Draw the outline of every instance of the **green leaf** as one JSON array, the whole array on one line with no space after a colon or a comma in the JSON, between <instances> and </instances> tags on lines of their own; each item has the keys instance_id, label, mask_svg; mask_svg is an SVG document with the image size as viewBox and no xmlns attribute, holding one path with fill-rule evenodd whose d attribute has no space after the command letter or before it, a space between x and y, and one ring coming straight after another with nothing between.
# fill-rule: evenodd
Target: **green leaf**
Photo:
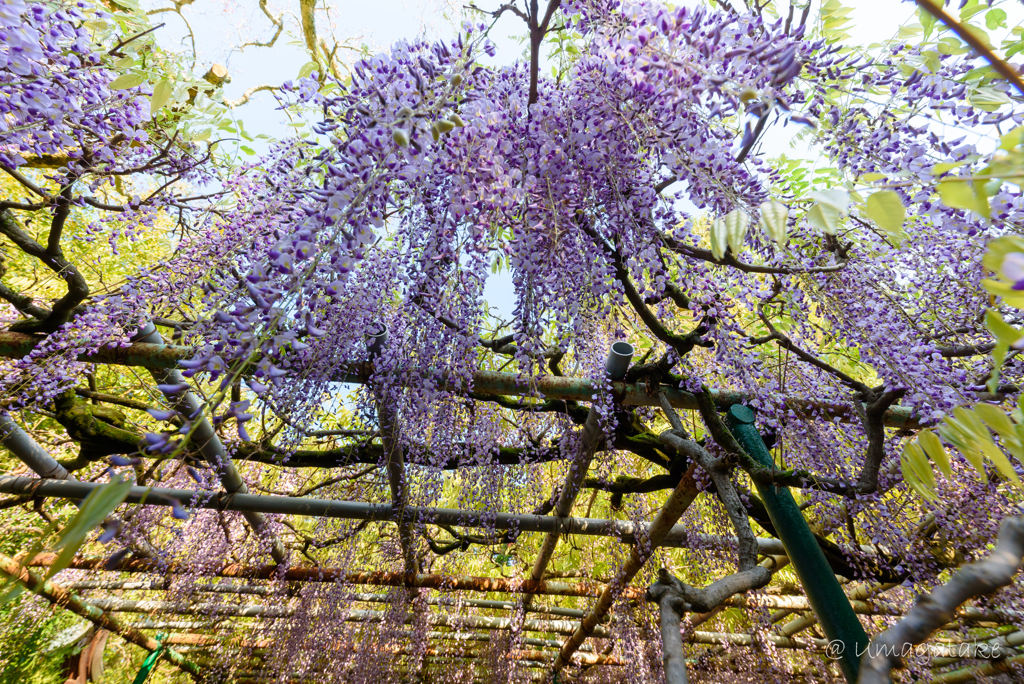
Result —
<instances>
[{"instance_id":1,"label":"green leaf","mask_svg":"<svg viewBox=\"0 0 1024 684\"><path fill-rule=\"evenodd\" d=\"M983 484L988 482L987 474L984 469L984 463L983 454L974 445L973 441L966 430L960 428L959 423L948 416L938 429L941 436L956 448L975 469L978 473Z\"/></svg>"},{"instance_id":2,"label":"green leaf","mask_svg":"<svg viewBox=\"0 0 1024 684\"><path fill-rule=\"evenodd\" d=\"M904 454L908 459L915 472L928 489L934 492L936 487L936 483L931 465L921 446L915 442L909 442L905 447Z\"/></svg>"},{"instance_id":3,"label":"green leaf","mask_svg":"<svg viewBox=\"0 0 1024 684\"><path fill-rule=\"evenodd\" d=\"M782 203L775 201L771 201L760 204L760 218L759 227L776 242L780 248L785 247L789 240L788 227L788 208Z\"/></svg>"},{"instance_id":4,"label":"green leaf","mask_svg":"<svg viewBox=\"0 0 1024 684\"><path fill-rule=\"evenodd\" d=\"M154 88L151 100L151 112L155 114L160 109L167 103L173 91L173 86L168 79L162 79Z\"/></svg>"},{"instance_id":5,"label":"green leaf","mask_svg":"<svg viewBox=\"0 0 1024 684\"><path fill-rule=\"evenodd\" d=\"M904 481L915 491L921 496L927 500L933 500L937 498L934 491L929 489L909 456L908 452L905 450L900 460L901 469Z\"/></svg>"},{"instance_id":6,"label":"green leaf","mask_svg":"<svg viewBox=\"0 0 1024 684\"><path fill-rule=\"evenodd\" d=\"M244 146L240 146L240 148L246 155L250 155L251 156L255 154L255 152L252 148L242 145Z\"/></svg>"},{"instance_id":7,"label":"green leaf","mask_svg":"<svg viewBox=\"0 0 1024 684\"><path fill-rule=\"evenodd\" d=\"M972 105L985 111L994 111L1003 105L1011 102L1009 96L1005 93L988 86L984 86L976 89L969 95L968 99Z\"/></svg>"},{"instance_id":8,"label":"green leaf","mask_svg":"<svg viewBox=\"0 0 1024 684\"><path fill-rule=\"evenodd\" d=\"M1001 409L993 405L984 403L979 403L974 406L974 411L988 427L998 435L1004 448L1006 449L1018 459L1024 462L1024 447L1017 433L1016 426L1007 414Z\"/></svg>"},{"instance_id":9,"label":"green leaf","mask_svg":"<svg viewBox=\"0 0 1024 684\"><path fill-rule=\"evenodd\" d=\"M126 56L119 59L114 62L114 67L120 71L122 71L135 66L135 60L131 57Z\"/></svg>"},{"instance_id":10,"label":"green leaf","mask_svg":"<svg viewBox=\"0 0 1024 684\"><path fill-rule=\"evenodd\" d=\"M829 205L834 207L844 216L848 213L850 200L848 192L840 188L831 188L831 189L808 192L808 197L820 203Z\"/></svg>"},{"instance_id":11,"label":"green leaf","mask_svg":"<svg viewBox=\"0 0 1024 684\"><path fill-rule=\"evenodd\" d=\"M1000 137L1000 144L999 149L1005 151L1009 151L1016 147L1024 142L1024 126L1018 126L1008 132Z\"/></svg>"},{"instance_id":12,"label":"green leaf","mask_svg":"<svg viewBox=\"0 0 1024 684\"><path fill-rule=\"evenodd\" d=\"M895 234L901 232L906 216L906 211L897 193L889 190L884 190L871 194L866 203L866 209L869 216L877 225L889 234Z\"/></svg>"},{"instance_id":13,"label":"green leaf","mask_svg":"<svg viewBox=\"0 0 1024 684\"><path fill-rule=\"evenodd\" d=\"M970 33L979 41L987 47L991 48L992 44L989 36L987 32L979 27L968 24L964 24L964 28Z\"/></svg>"},{"instance_id":14,"label":"green leaf","mask_svg":"<svg viewBox=\"0 0 1024 684\"><path fill-rule=\"evenodd\" d=\"M931 168L931 173L935 175L940 175L965 164L968 161L961 161L959 162L948 162L936 164Z\"/></svg>"},{"instance_id":15,"label":"green leaf","mask_svg":"<svg viewBox=\"0 0 1024 684\"><path fill-rule=\"evenodd\" d=\"M724 220L720 218L713 219L710 229L710 238L712 255L717 259L721 259L724 255L728 246L728 237L727 228Z\"/></svg>"},{"instance_id":16,"label":"green leaf","mask_svg":"<svg viewBox=\"0 0 1024 684\"><path fill-rule=\"evenodd\" d=\"M823 232L832 235L836 234L843 215L834 205L818 203L813 206L805 215L806 219L814 226Z\"/></svg>"},{"instance_id":17,"label":"green leaf","mask_svg":"<svg viewBox=\"0 0 1024 684\"><path fill-rule=\"evenodd\" d=\"M1020 484L1020 480L1006 456L994 442L989 432L977 414L962 407L957 407L953 412L956 419L962 427L966 429L971 437L975 438L974 446L994 463L999 471L1006 477Z\"/></svg>"},{"instance_id":18,"label":"green leaf","mask_svg":"<svg viewBox=\"0 0 1024 684\"><path fill-rule=\"evenodd\" d=\"M945 449L938 436L930 430L922 430L918 436L918 440L925 452L936 464L943 473L948 477L952 477L952 470L948 454Z\"/></svg>"},{"instance_id":19,"label":"green leaf","mask_svg":"<svg viewBox=\"0 0 1024 684\"><path fill-rule=\"evenodd\" d=\"M734 254L738 254L742 252L744 240L749 227L749 217L745 212L740 209L734 209L727 214L724 218L727 242Z\"/></svg>"},{"instance_id":20,"label":"green leaf","mask_svg":"<svg viewBox=\"0 0 1024 684\"><path fill-rule=\"evenodd\" d=\"M989 391L994 393L998 386L1001 366L1010 347L1023 338L1022 332L1005 322L1000 314L992 309L988 309L985 315L985 323L988 330L993 334L997 341L992 353L994 366L987 384ZM986 288L988 283L997 281L985 280Z\"/></svg>"},{"instance_id":21,"label":"green leaf","mask_svg":"<svg viewBox=\"0 0 1024 684\"><path fill-rule=\"evenodd\" d=\"M937 19L931 14L921 7L917 13L920 22L925 32L926 37L930 34L935 25Z\"/></svg>"},{"instance_id":22,"label":"green leaf","mask_svg":"<svg viewBox=\"0 0 1024 684\"><path fill-rule=\"evenodd\" d=\"M141 84L144 80L143 75L136 73L126 73L116 78L108 87L112 90L120 90L133 88Z\"/></svg>"},{"instance_id":23,"label":"green leaf","mask_svg":"<svg viewBox=\"0 0 1024 684\"><path fill-rule=\"evenodd\" d=\"M971 49L955 37L949 36L940 40L936 47L937 51L941 54L948 55L956 55L965 54Z\"/></svg>"},{"instance_id":24,"label":"green leaf","mask_svg":"<svg viewBox=\"0 0 1024 684\"><path fill-rule=\"evenodd\" d=\"M937 190L941 199L946 206L956 209L967 209L975 212L987 218L991 214L987 198L983 196L979 197L976 191L976 184L971 182L950 180L938 183Z\"/></svg>"},{"instance_id":25,"label":"green leaf","mask_svg":"<svg viewBox=\"0 0 1024 684\"><path fill-rule=\"evenodd\" d=\"M300 69L298 74L298 78L305 78L311 75L315 71L320 67L315 61L310 61L303 65Z\"/></svg>"},{"instance_id":26,"label":"green leaf","mask_svg":"<svg viewBox=\"0 0 1024 684\"><path fill-rule=\"evenodd\" d=\"M869 183L884 179L887 177L886 174L874 172L870 172L861 175L859 179L860 181L865 183Z\"/></svg>"},{"instance_id":27,"label":"green leaf","mask_svg":"<svg viewBox=\"0 0 1024 684\"><path fill-rule=\"evenodd\" d=\"M991 10L986 13L985 18L986 27L990 30L994 30L1006 27L1007 14L1004 10L996 8Z\"/></svg>"},{"instance_id":28,"label":"green leaf","mask_svg":"<svg viewBox=\"0 0 1024 684\"><path fill-rule=\"evenodd\" d=\"M51 548L60 552L46 574L46 579L52 577L68 566L90 532L98 525L126 499L132 486L130 482L117 479L92 491L82 503L77 514L62 531L57 541Z\"/></svg>"}]
</instances>

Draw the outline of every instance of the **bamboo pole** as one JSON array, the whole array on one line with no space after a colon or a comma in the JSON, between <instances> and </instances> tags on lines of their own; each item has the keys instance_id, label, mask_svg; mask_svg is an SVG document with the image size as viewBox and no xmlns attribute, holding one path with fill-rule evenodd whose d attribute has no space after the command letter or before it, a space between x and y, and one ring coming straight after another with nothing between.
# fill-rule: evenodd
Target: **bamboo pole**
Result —
<instances>
[{"instance_id":1,"label":"bamboo pole","mask_svg":"<svg viewBox=\"0 0 1024 684\"><path fill-rule=\"evenodd\" d=\"M153 652L160 648L160 643L137 630L122 623L102 609L93 605L59 585L44 579L8 556L0 554L0 573L19 582L30 590L53 604L66 609L92 622L101 628L117 634L129 642ZM167 659L178 668L197 678L200 674L200 668L174 650L165 647L162 652Z\"/></svg>"},{"instance_id":2,"label":"bamboo pole","mask_svg":"<svg viewBox=\"0 0 1024 684\"><path fill-rule=\"evenodd\" d=\"M477 370L472 377L472 392L491 395L533 396L536 391L544 398L590 402L596 392L589 379L551 376L524 379L518 374ZM179 361L191 358L195 350L182 346L137 343L123 347L109 345L100 347L96 353L79 357L81 361L153 368L176 368ZM785 400L786 405L798 413L820 412L827 421L837 418L847 423L860 420L856 410L846 405L790 397ZM612 382L612 394L625 405L659 406L657 396L649 393L644 383ZM27 356L41 339L30 335L0 331L0 356L19 358ZM919 426L918 419L908 407L891 407L884 415L885 424L890 427L914 429ZM372 376L372 364L351 364L339 370L334 379L339 382L364 383ZM696 398L690 393L670 388L661 388L673 407L691 410L698 409ZM730 390L711 390L712 398L721 410L748 400L747 394ZM426 373L437 376L439 387L456 391L466 390L461 381L427 369ZM414 368L402 374L424 374Z\"/></svg>"},{"instance_id":3,"label":"bamboo pole","mask_svg":"<svg viewBox=\"0 0 1024 684\"><path fill-rule=\"evenodd\" d=\"M121 612L154 615L197 615L276 619L292 617L295 613L295 608L287 606L256 604L235 605L229 604L187 604L168 601L142 600L129 600L117 598L100 598L82 602L98 611ZM472 615L451 615L443 613L431 613L426 616L427 624L452 628L506 630L512 628L512 619ZM544 620L528 619L523 622L522 631L561 634L572 634L579 623L566 620ZM383 611L351 610L343 612L345 622L370 623L382 622L387 614ZM598 626L593 633L600 638L608 638L610 634L606 627ZM406 615L405 622L411 622L414 616Z\"/></svg>"},{"instance_id":4,"label":"bamboo pole","mask_svg":"<svg viewBox=\"0 0 1024 684\"><path fill-rule=\"evenodd\" d=\"M553 665L553 671L557 673L570 662L573 655L588 637L592 635L599 622L605 617L624 587L628 585L643 566L664 537L699 494L693 477L696 466L692 463L675 489L658 512L649 529L649 536L644 543L638 543L632 547L629 558L612 583L607 585L590 613L582 620L578 629L567 639Z\"/></svg>"},{"instance_id":5,"label":"bamboo pole","mask_svg":"<svg viewBox=\"0 0 1024 684\"><path fill-rule=\"evenodd\" d=\"M337 568L292 567L285 569L275 566L248 566L229 564L211 572L214 577L333 583L374 586L430 588L448 592L465 591L508 593L529 593L568 597L599 597L604 589L604 584L590 582L534 581L514 579L432 574L421 574L410 576L396 572L351 572ZM137 573L202 575L204 570L188 565L176 563L161 564L148 559L125 559L108 567L104 559L72 559L69 569ZM40 554L26 564L33 567L47 567L55 560L57 554ZM623 597L632 600L643 600L643 590L627 586L623 591Z\"/></svg>"},{"instance_id":6,"label":"bamboo pole","mask_svg":"<svg viewBox=\"0 0 1024 684\"><path fill-rule=\"evenodd\" d=\"M598 406L592 404L580 435L576 456L570 461L569 470L563 483L554 507L554 516L565 517L570 515L594 456L605 440L601 415ZM624 377L634 352L633 346L625 342L615 342L608 351L605 366L605 372L610 380L619 381ZM549 532L545 537L535 559L529 578L536 581L542 579L560 538L559 534ZM532 595L528 593L523 596L523 604L527 606L532 602Z\"/></svg>"}]
</instances>

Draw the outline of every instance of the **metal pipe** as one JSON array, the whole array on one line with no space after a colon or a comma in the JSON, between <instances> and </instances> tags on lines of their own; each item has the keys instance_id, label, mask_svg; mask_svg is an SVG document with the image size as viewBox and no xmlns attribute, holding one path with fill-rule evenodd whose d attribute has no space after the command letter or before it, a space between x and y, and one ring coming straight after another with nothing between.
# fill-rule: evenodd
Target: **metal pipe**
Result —
<instances>
[{"instance_id":1,"label":"metal pipe","mask_svg":"<svg viewBox=\"0 0 1024 684\"><path fill-rule=\"evenodd\" d=\"M860 666L859 655L865 653L870 641L865 631L788 488L769 485L755 480L756 488L765 505L770 518L804 587L810 603L828 639L841 642L844 646L839 658L839 664L847 681L853 684L857 681ZM727 419L729 427L744 450L762 466L774 467L774 460L756 429L754 412L746 406L736 405L729 409Z\"/></svg>"},{"instance_id":2,"label":"metal pipe","mask_svg":"<svg viewBox=\"0 0 1024 684\"><path fill-rule=\"evenodd\" d=\"M722 607L763 608L791 611L808 611L812 608L805 596L789 596L762 595L752 596L736 595L722 602ZM164 581L111 580L107 581L84 580L64 584L65 588L74 591L102 590L121 591L171 591ZM183 594L193 590L198 592L266 596L285 596L288 590L286 586L241 585L228 583L203 584L197 583L182 587ZM510 600L457 599L431 596L425 600L430 605L474 607L495 610L516 610L517 602ZM851 599L851 605L856 613L867 615L901 616L903 612L893 606L869 601ZM538 605L530 608L527 612L577 618L587 618L593 611ZM391 596L381 593L353 593L340 596L341 600L381 603L390 602ZM581 591L560 592L560 583L535 583L540 588L530 593L542 595L588 595ZM626 586L619 581L618 597L633 600L642 600L642 590ZM592 596L599 597L612 590L605 584L603 591L596 585L583 585L591 587ZM71 565L72 569L93 569L87 564ZM513 593L511 585L491 590ZM464 578L483 583L491 582L491 578ZM475 590L465 586L459 586L463 590ZM435 585L443 579L439 575ZM36 561L46 561L45 556ZM421 575L417 577L434 577Z\"/></svg>"},{"instance_id":3,"label":"metal pipe","mask_svg":"<svg viewBox=\"0 0 1024 684\"><path fill-rule=\"evenodd\" d=\"M397 521L398 515L391 505L266 495L235 494L177 489L132 486L125 503L164 506L171 506L176 499L181 505L207 509L391 522ZM529 514L490 513L483 511L408 506L404 514L420 523L428 524L501 529L514 529L519 531L618 537L626 543L634 543L638 534L649 536L650 524L637 525L624 520L560 517ZM34 478L0 475L0 492L11 494L27 494L44 497L83 498L102 485L98 483L44 480ZM690 538L704 545L735 542L735 538L688 534L688 526L674 525L659 545L688 548ZM775 539L757 538L759 554L781 555L785 553L782 543Z\"/></svg>"},{"instance_id":4,"label":"metal pipe","mask_svg":"<svg viewBox=\"0 0 1024 684\"><path fill-rule=\"evenodd\" d=\"M30 590L53 604L64 608L92 622L101 628L117 634L126 640L153 652L162 646L158 642L137 630L120 622L101 609L94 606L57 584L47 581L8 556L0 554L0 573L18 581ZM200 675L200 668L182 656L173 649L164 647L163 654L173 665L194 676Z\"/></svg>"},{"instance_id":5,"label":"metal pipe","mask_svg":"<svg viewBox=\"0 0 1024 684\"><path fill-rule=\"evenodd\" d=\"M0 444L8 449L42 478L63 481L78 481L76 477L70 473L62 466L6 413L0 413ZM149 557L156 557L156 550L144 539L137 539L129 542L129 546L135 553ZM120 527L123 522L116 516L110 515L107 520ZM83 498L70 498L71 502L77 507L81 507Z\"/></svg>"},{"instance_id":6,"label":"metal pipe","mask_svg":"<svg viewBox=\"0 0 1024 684\"><path fill-rule=\"evenodd\" d=\"M231 494L248 494L248 489L210 422L203 413L202 406L197 397L189 390L165 395L168 401L181 414L192 421L191 438L206 461L212 465L226 491ZM271 541L271 557L279 564L287 563L288 555L281 541L269 528L263 515L254 511L245 511L242 515L256 533L267 535ZM150 368L151 375L160 385L186 385L184 378L177 369ZM163 339L152 323L148 322L144 328L133 337L133 341L156 345L163 345Z\"/></svg>"},{"instance_id":7,"label":"metal pipe","mask_svg":"<svg viewBox=\"0 0 1024 684\"><path fill-rule=\"evenodd\" d=\"M554 515L560 517L569 516L590 466L593 457L604 441L604 433L600 414L596 406L592 405L583 428L576 457L571 461L568 473L554 508ZM633 346L628 343L620 341L612 345L606 357L605 371L611 381L620 381L625 375L634 352ZM530 580L541 580L559 540L559 535L549 533L543 541L531 571ZM524 605L530 605L533 597L527 593L523 600Z\"/></svg>"},{"instance_id":8,"label":"metal pipe","mask_svg":"<svg viewBox=\"0 0 1024 684\"><path fill-rule=\"evenodd\" d=\"M590 379L550 376L524 379L519 374L477 370L472 377L473 391L481 394L519 396L533 396L536 391L546 399L590 402L595 392ZM110 345L98 348L97 353L79 356L80 361L152 368L176 368L179 361L193 357L195 352L191 347L136 342L126 347ZM844 422L860 421L857 411L846 405L789 397L783 403L797 413L819 413L826 421L838 418ZM657 396L649 393L645 383L612 382L612 392L625 405L659 406ZM0 357L19 358L27 356L40 340L32 336L20 333L0 332ZM919 428L918 419L910 408L897 406L889 408L884 415L885 426L913 429ZM372 364L351 364L341 369L334 381L364 384L372 374ZM732 405L749 401L749 395L737 391L712 389L710 393L717 406L724 411ZM690 410L698 409L696 398L690 393L671 388L662 388L672 407ZM402 374L414 376L424 373L436 376L438 386L453 391L466 390L464 383L443 373L419 369L405 369Z\"/></svg>"},{"instance_id":9,"label":"metal pipe","mask_svg":"<svg viewBox=\"0 0 1024 684\"><path fill-rule=\"evenodd\" d=\"M235 638L204 634L171 634L164 643L185 645L210 646L220 645L244 648L265 648L272 647L274 642L270 640L249 641L237 642ZM491 642L492 636L488 633L440 631L427 631L425 639L430 640L464 642ZM522 645L544 648L559 648L562 642L551 639L541 639L528 637L521 640ZM175 624L199 624L195 623L151 622L135 623L137 629L176 629ZM398 637L399 641L414 638L412 632L408 632ZM593 647L585 646L581 651L593 654Z\"/></svg>"},{"instance_id":10,"label":"metal pipe","mask_svg":"<svg viewBox=\"0 0 1024 684\"><path fill-rule=\"evenodd\" d=\"M42 478L61 480L77 480L62 466L41 446L5 413L0 413L0 444L9 450L18 458Z\"/></svg>"}]
</instances>

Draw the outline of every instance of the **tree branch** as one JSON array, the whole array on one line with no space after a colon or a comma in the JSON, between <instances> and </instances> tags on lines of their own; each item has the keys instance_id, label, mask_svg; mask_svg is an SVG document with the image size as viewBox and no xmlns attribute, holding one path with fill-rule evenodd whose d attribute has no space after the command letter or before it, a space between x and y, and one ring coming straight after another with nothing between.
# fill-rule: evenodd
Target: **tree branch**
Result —
<instances>
[{"instance_id":1,"label":"tree branch","mask_svg":"<svg viewBox=\"0 0 1024 684\"><path fill-rule=\"evenodd\" d=\"M955 573L947 584L940 586L925 596L895 625L873 639L861 662L859 684L891 684L890 671L901 664L900 654L904 653L907 646L921 644L932 633L955 619L957 609L968 600L990 594L1011 583L1024 555L1024 517L1012 517L1003 522L996 547L986 559L964 566Z\"/></svg>"},{"instance_id":2,"label":"tree branch","mask_svg":"<svg viewBox=\"0 0 1024 684\"><path fill-rule=\"evenodd\" d=\"M983 42L973 33L947 13L942 5L937 5L927 0L916 0L917 5L922 9L949 27L966 43L987 61L1004 78L1014 85L1019 92L1024 96L1024 81L1011 65L998 58L987 45Z\"/></svg>"},{"instance_id":3,"label":"tree branch","mask_svg":"<svg viewBox=\"0 0 1024 684\"><path fill-rule=\"evenodd\" d=\"M73 311L89 294L89 287L81 273L61 255L54 255L44 248L27 233L19 227L13 214L8 210L2 210L0 214L0 233L6 236L25 253L40 260L56 273L67 283L68 293L55 303L53 309L45 319L20 322L10 327L11 331L34 333L38 332L49 333L54 331L69 319Z\"/></svg>"}]
</instances>

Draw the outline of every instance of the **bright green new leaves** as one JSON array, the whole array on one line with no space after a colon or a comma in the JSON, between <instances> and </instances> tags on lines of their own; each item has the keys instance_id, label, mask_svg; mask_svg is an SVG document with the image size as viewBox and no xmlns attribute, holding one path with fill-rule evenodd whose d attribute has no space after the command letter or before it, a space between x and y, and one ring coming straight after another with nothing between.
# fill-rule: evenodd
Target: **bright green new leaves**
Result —
<instances>
[{"instance_id":1,"label":"bright green new leaves","mask_svg":"<svg viewBox=\"0 0 1024 684\"><path fill-rule=\"evenodd\" d=\"M1024 488L1013 463L1004 451L1008 452L1020 463L1024 463L1024 426L1014 421L1002 408L989 404L979 403L971 409L959 406L938 427L939 435L949 444L956 448L975 469L983 483L989 482L985 467L986 460L991 462L1004 479ZM930 461L934 462L941 472L948 476L952 474L950 459L939 437L932 430L923 430L918 434L917 439L907 445L901 459L901 467L906 483L928 501L937 498L934 474ZM1000 438L997 445L992 433Z\"/></svg>"},{"instance_id":2,"label":"bright green new leaves","mask_svg":"<svg viewBox=\"0 0 1024 684\"><path fill-rule=\"evenodd\" d=\"M760 216L759 227L782 248L787 244L789 239L788 226L788 208L782 203L775 201L771 201L760 204Z\"/></svg>"},{"instance_id":3,"label":"bright green new leaves","mask_svg":"<svg viewBox=\"0 0 1024 684\"><path fill-rule=\"evenodd\" d=\"M843 189L831 189L822 191L811 192L807 195L817 203L806 213L807 220L814 226L825 233L835 235L841 222L848 215L849 207L849 194Z\"/></svg>"},{"instance_id":4,"label":"bright green new leaves","mask_svg":"<svg viewBox=\"0 0 1024 684\"><path fill-rule=\"evenodd\" d=\"M717 259L721 259L725 254L730 247L735 255L742 251L743 242L749 227L750 220L748 215L740 209L734 209L724 217L715 219L712 223L710 233L712 254Z\"/></svg>"},{"instance_id":5,"label":"bright green new leaves","mask_svg":"<svg viewBox=\"0 0 1024 684\"><path fill-rule=\"evenodd\" d=\"M849 38L850 34L846 30L851 27L849 15L853 12L853 8L844 6L837 0L826 0L821 6L820 13L822 25L822 34L829 43L839 43Z\"/></svg>"},{"instance_id":6,"label":"bright green new leaves","mask_svg":"<svg viewBox=\"0 0 1024 684\"><path fill-rule=\"evenodd\" d=\"M119 90L133 88L143 83L145 79L140 73L127 73L119 76L108 85L111 90Z\"/></svg>"},{"instance_id":7,"label":"bright green new leaves","mask_svg":"<svg viewBox=\"0 0 1024 684\"><path fill-rule=\"evenodd\" d=\"M905 482L927 500L937 500L936 482L928 459L920 445L915 442L906 444L901 460L901 469Z\"/></svg>"},{"instance_id":8,"label":"bright green new leaves","mask_svg":"<svg viewBox=\"0 0 1024 684\"><path fill-rule=\"evenodd\" d=\"M153 88L153 94L151 98L150 109L153 114L166 105L170 98L173 92L173 86L168 79L163 79Z\"/></svg>"},{"instance_id":9,"label":"bright green new leaves","mask_svg":"<svg viewBox=\"0 0 1024 684\"><path fill-rule=\"evenodd\" d=\"M983 287L991 294L1002 298L1006 304L1019 308L1024 308L1024 291L1012 288L1020 279L1015 267L1019 258L1015 255L1019 254L1024 255L1024 239L1016 236L1004 236L989 242L986 252L983 258L983 265L997 277L982 280Z\"/></svg>"},{"instance_id":10,"label":"bright green new leaves","mask_svg":"<svg viewBox=\"0 0 1024 684\"><path fill-rule=\"evenodd\" d=\"M47 572L46 578L50 578L68 566L85 540L87 535L126 499L132 486L130 482L117 479L92 491L82 504L77 514L64 529L56 543L51 547L51 551L62 551Z\"/></svg>"},{"instance_id":11,"label":"bright green new leaves","mask_svg":"<svg viewBox=\"0 0 1024 684\"><path fill-rule=\"evenodd\" d=\"M1004 10L996 8L991 10L986 13L985 18L986 27L990 30L994 30L1006 27L1007 14Z\"/></svg>"},{"instance_id":12,"label":"bright green new leaves","mask_svg":"<svg viewBox=\"0 0 1024 684\"><path fill-rule=\"evenodd\" d=\"M947 477L952 477L952 470L948 454L940 439L935 433L930 430L924 430L919 433L917 440L923 449L925 453L939 468Z\"/></svg>"},{"instance_id":13,"label":"bright green new leaves","mask_svg":"<svg viewBox=\"0 0 1024 684\"><path fill-rule=\"evenodd\" d=\"M1024 341L1024 334L1004 321L999 313L991 309L986 312L985 319L986 328L996 337L996 345L992 352L994 367L987 385L989 390L994 393L998 385L1001 366L1009 349L1014 346Z\"/></svg>"},{"instance_id":14,"label":"bright green new leaves","mask_svg":"<svg viewBox=\"0 0 1024 684\"><path fill-rule=\"evenodd\" d=\"M898 194L889 190L884 190L875 193L868 197L866 204L866 211L871 220L888 234L895 235L901 233L906 216L906 211Z\"/></svg>"},{"instance_id":15,"label":"bright green new leaves","mask_svg":"<svg viewBox=\"0 0 1024 684\"><path fill-rule=\"evenodd\" d=\"M990 208L987 197L984 192L984 181L977 181L946 180L938 184L937 190L943 203L950 208L971 210L986 218L990 217Z\"/></svg>"}]
</instances>

